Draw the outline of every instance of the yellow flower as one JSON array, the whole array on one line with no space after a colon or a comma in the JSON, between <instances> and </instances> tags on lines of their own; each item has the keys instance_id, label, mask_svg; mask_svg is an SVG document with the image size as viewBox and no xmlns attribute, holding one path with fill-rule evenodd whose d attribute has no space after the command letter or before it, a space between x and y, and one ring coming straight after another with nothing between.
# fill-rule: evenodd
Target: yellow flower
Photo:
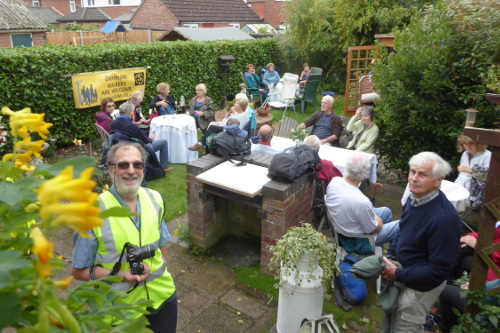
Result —
<instances>
[{"instance_id":1,"label":"yellow flower","mask_svg":"<svg viewBox=\"0 0 500 333\"><path fill-rule=\"evenodd\" d=\"M41 279L45 279L51 275L51 266L49 262L53 255L53 243L49 242L42 233L39 228L36 227L31 230L31 236L33 240L33 244L32 253L37 255L37 268L38 274Z\"/></svg>"},{"instance_id":2,"label":"yellow flower","mask_svg":"<svg viewBox=\"0 0 500 333\"><path fill-rule=\"evenodd\" d=\"M74 138L73 143L78 146L82 145L82 140L76 139L75 140Z\"/></svg>"},{"instance_id":3,"label":"yellow flower","mask_svg":"<svg viewBox=\"0 0 500 333\"><path fill-rule=\"evenodd\" d=\"M24 138L28 138L29 132L37 132L42 139L47 139L48 130L53 124L44 122L43 119L45 114L32 114L30 108L25 108L22 110L15 112L11 110L7 107L2 107L2 113L10 116L10 122L11 132L14 137L20 136Z\"/></svg>"},{"instance_id":4,"label":"yellow flower","mask_svg":"<svg viewBox=\"0 0 500 333\"><path fill-rule=\"evenodd\" d=\"M69 286L73 278L72 276L69 276L59 281L54 281L55 285L60 288L63 289L67 289Z\"/></svg>"},{"instance_id":5,"label":"yellow flower","mask_svg":"<svg viewBox=\"0 0 500 333\"><path fill-rule=\"evenodd\" d=\"M64 225L77 231L83 237L90 237L87 231L102 225L103 221L99 217L100 211L96 204L98 194L91 191L97 183L91 179L93 171L92 167L85 169L78 178L73 179L73 166L67 166L59 175L43 183L38 190L38 199L40 203L40 216L45 219L52 219L51 224L53 226Z\"/></svg>"},{"instance_id":6,"label":"yellow flower","mask_svg":"<svg viewBox=\"0 0 500 333\"><path fill-rule=\"evenodd\" d=\"M40 208L39 203L36 202L28 204L25 208L25 212L27 213L31 213L38 212Z\"/></svg>"},{"instance_id":7,"label":"yellow flower","mask_svg":"<svg viewBox=\"0 0 500 333\"><path fill-rule=\"evenodd\" d=\"M41 158L40 152L41 152L43 148L44 140L41 140L34 142L31 141L31 138L26 138L22 140L17 142L16 141L15 147L14 147L16 151L25 151L30 152L37 157Z\"/></svg>"}]
</instances>

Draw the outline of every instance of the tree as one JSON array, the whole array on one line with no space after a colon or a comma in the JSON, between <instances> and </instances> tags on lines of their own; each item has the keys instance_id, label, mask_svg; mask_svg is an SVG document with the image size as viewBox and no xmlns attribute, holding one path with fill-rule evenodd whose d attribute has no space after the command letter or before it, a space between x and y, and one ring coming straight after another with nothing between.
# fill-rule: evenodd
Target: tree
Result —
<instances>
[{"instance_id":1,"label":"tree","mask_svg":"<svg viewBox=\"0 0 500 333\"><path fill-rule=\"evenodd\" d=\"M500 24L500 12L498 1L482 0L444 0L429 8L421 15L415 15L410 25L395 36L395 53L385 55L377 66L377 70L374 76L375 88L382 97L377 105L381 135L378 140L378 148L387 166L401 170L407 170L407 162L412 155L422 151L434 151L454 164L459 158L454 149L457 135L463 129L465 118L465 109L474 107L481 110L479 124L487 127L492 126L495 120L495 111L492 105L484 101L479 95L489 92L483 77L499 61L498 48L500 41L500 34L497 28Z\"/></svg>"},{"instance_id":2,"label":"tree","mask_svg":"<svg viewBox=\"0 0 500 333\"><path fill-rule=\"evenodd\" d=\"M374 45L374 34L379 33L391 33L394 28L403 27L409 22L413 7L421 8L423 4L436 1L394 0L298 0L287 2L286 13L286 21L289 26L286 35L284 49L286 55L293 61L300 61L307 60L314 66L322 67L327 76L334 77L339 84L333 89L343 92L345 79L345 66L348 46Z\"/></svg>"}]
</instances>

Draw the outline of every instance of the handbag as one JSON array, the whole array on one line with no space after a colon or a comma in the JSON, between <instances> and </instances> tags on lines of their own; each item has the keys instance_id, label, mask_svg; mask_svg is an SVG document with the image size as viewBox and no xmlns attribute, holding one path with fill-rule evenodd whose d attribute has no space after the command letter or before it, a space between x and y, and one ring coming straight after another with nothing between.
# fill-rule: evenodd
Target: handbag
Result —
<instances>
[{"instance_id":1,"label":"handbag","mask_svg":"<svg viewBox=\"0 0 500 333\"><path fill-rule=\"evenodd\" d=\"M332 313L324 316L316 318L304 318L301 324L299 333L340 333L339 327L335 321Z\"/></svg>"}]
</instances>

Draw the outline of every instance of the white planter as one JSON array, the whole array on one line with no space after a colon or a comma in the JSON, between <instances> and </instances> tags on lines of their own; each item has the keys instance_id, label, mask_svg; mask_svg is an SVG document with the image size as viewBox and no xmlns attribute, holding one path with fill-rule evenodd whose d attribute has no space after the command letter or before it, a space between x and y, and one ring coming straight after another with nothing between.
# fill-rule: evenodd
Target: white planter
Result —
<instances>
[{"instance_id":1,"label":"white planter","mask_svg":"<svg viewBox=\"0 0 500 333\"><path fill-rule=\"evenodd\" d=\"M314 317L318 317L322 315L323 301L323 292L322 282L323 270L318 265L318 261L312 252L312 259L310 254L304 255L300 263L298 263L296 268L299 273L299 278L297 282L295 275L296 269L281 268L281 279L282 285L279 291L278 310L277 323L276 327L278 333L299 333L301 321L305 318Z\"/></svg>"}]
</instances>

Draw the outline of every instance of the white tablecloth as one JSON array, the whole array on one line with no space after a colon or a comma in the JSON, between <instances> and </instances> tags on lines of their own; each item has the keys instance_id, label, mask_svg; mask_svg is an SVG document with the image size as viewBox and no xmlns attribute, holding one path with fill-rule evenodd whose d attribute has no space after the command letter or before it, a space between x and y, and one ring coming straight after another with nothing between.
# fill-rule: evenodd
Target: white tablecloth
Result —
<instances>
[{"instance_id":1,"label":"white tablecloth","mask_svg":"<svg viewBox=\"0 0 500 333\"><path fill-rule=\"evenodd\" d=\"M319 151L319 155L321 159L329 160L343 173L345 172L345 168L346 162L348 157L354 153L355 151L347 149L334 147L326 145L322 145ZM291 139L280 137L274 136L270 145L281 151L286 148L297 144ZM368 175L365 177L370 180L371 183L376 183L377 179L377 175L376 170L378 161L375 155L367 153L362 153L367 155L369 159L371 166Z\"/></svg>"},{"instance_id":2,"label":"white tablecloth","mask_svg":"<svg viewBox=\"0 0 500 333\"><path fill-rule=\"evenodd\" d=\"M188 148L197 142L197 132L195 120L192 116L180 114L182 115L166 115L153 118L150 125L150 134L154 134L156 139L167 139L169 150L169 163L188 163L198 158L198 152L188 150Z\"/></svg>"},{"instance_id":3,"label":"white tablecloth","mask_svg":"<svg viewBox=\"0 0 500 333\"><path fill-rule=\"evenodd\" d=\"M469 193L467 189L456 183L451 182L446 180L442 180L440 190L445 194L447 198L452 204L458 212L465 211L470 204L469 197ZM404 205L410 193L409 189L409 185L407 184L405 191L401 200L402 205Z\"/></svg>"}]
</instances>

